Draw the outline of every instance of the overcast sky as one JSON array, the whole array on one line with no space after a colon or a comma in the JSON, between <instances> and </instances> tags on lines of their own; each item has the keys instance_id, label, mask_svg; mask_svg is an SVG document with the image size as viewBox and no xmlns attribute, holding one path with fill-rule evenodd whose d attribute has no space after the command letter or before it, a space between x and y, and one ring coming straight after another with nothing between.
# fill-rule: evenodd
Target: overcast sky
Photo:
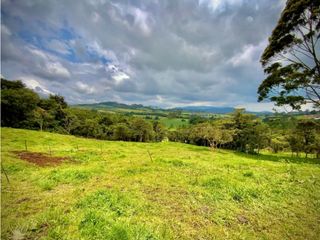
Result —
<instances>
[{"instance_id":1,"label":"overcast sky","mask_svg":"<svg viewBox=\"0 0 320 240\"><path fill-rule=\"evenodd\" d=\"M53 93L62 95L70 103L88 103L106 101L112 101L169 107L186 105L243 106L250 110L271 110L272 103L257 103L257 88L264 78L259 59L267 44L267 40L279 17L286 1L280 0L145 0L119 1L97 0L59 0L55 1L31 0L26 1L10 0L2 0L1 47L2 66L1 75L8 79L20 79L29 87L43 94Z\"/></svg>"}]
</instances>

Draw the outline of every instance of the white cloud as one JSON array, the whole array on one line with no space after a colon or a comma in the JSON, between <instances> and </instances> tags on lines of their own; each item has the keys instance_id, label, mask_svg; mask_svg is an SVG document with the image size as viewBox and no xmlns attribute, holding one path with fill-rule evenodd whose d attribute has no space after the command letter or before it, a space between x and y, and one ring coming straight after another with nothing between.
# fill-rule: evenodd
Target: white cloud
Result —
<instances>
[{"instance_id":1,"label":"white cloud","mask_svg":"<svg viewBox=\"0 0 320 240\"><path fill-rule=\"evenodd\" d=\"M130 78L126 73L120 72L115 73L112 77L115 81L117 85L118 84L122 82L122 81Z\"/></svg>"},{"instance_id":2,"label":"white cloud","mask_svg":"<svg viewBox=\"0 0 320 240\"><path fill-rule=\"evenodd\" d=\"M68 54L70 53L70 49L68 45L65 43L56 39L54 39L50 41L47 44L47 46L50 50L58 52L62 54Z\"/></svg>"},{"instance_id":3,"label":"white cloud","mask_svg":"<svg viewBox=\"0 0 320 240\"><path fill-rule=\"evenodd\" d=\"M10 30L3 24L1 24L1 35L6 34L4 35L9 35L10 36L12 34Z\"/></svg>"},{"instance_id":4,"label":"white cloud","mask_svg":"<svg viewBox=\"0 0 320 240\"><path fill-rule=\"evenodd\" d=\"M26 47L29 52L33 55L35 56L33 57L38 57L44 60L49 60L49 58L48 54L45 53L39 49L38 49L34 47L26 46L28 47Z\"/></svg>"},{"instance_id":5,"label":"white cloud","mask_svg":"<svg viewBox=\"0 0 320 240\"><path fill-rule=\"evenodd\" d=\"M248 16L246 19L249 23L253 22L254 18L252 16Z\"/></svg>"},{"instance_id":6,"label":"white cloud","mask_svg":"<svg viewBox=\"0 0 320 240\"><path fill-rule=\"evenodd\" d=\"M63 67L60 62L48 62L46 65L46 69L48 73L49 74L58 78L60 77L63 78L69 78L71 75L67 68Z\"/></svg>"},{"instance_id":7,"label":"white cloud","mask_svg":"<svg viewBox=\"0 0 320 240\"><path fill-rule=\"evenodd\" d=\"M278 112L289 112L293 111L291 107L289 106L275 106L274 103L270 102L262 102L258 103L245 103L237 105L235 106L238 108L244 108L249 111L258 111L256 112L263 111L274 111L274 110ZM303 105L301 110L305 111L306 110L312 110L312 104L305 104L307 105Z\"/></svg>"},{"instance_id":8,"label":"white cloud","mask_svg":"<svg viewBox=\"0 0 320 240\"><path fill-rule=\"evenodd\" d=\"M108 64L107 67L107 71L109 71L113 73L115 73L119 71L119 68L113 64Z\"/></svg>"},{"instance_id":9,"label":"white cloud","mask_svg":"<svg viewBox=\"0 0 320 240\"><path fill-rule=\"evenodd\" d=\"M103 57L107 59L113 61L111 62L117 63L119 62L117 58L115 53L111 50L103 48L97 41L93 41L92 43L88 44L88 50L93 52L97 54L101 57Z\"/></svg>"},{"instance_id":10,"label":"white cloud","mask_svg":"<svg viewBox=\"0 0 320 240\"><path fill-rule=\"evenodd\" d=\"M262 53L263 50L266 45L266 41L263 41L257 45L249 44L244 46L241 51L233 56L229 61L233 66L236 66L247 65L254 62L257 63L259 58Z\"/></svg>"},{"instance_id":11,"label":"white cloud","mask_svg":"<svg viewBox=\"0 0 320 240\"><path fill-rule=\"evenodd\" d=\"M134 23L145 35L149 35L151 32L151 28L149 25L149 17L147 13L138 8L132 8L130 12L131 12L134 17Z\"/></svg>"},{"instance_id":12,"label":"white cloud","mask_svg":"<svg viewBox=\"0 0 320 240\"><path fill-rule=\"evenodd\" d=\"M199 0L199 5L205 5L213 11L224 11L224 9L226 6L227 5L235 6L240 5L243 3L243 0Z\"/></svg>"},{"instance_id":13,"label":"white cloud","mask_svg":"<svg viewBox=\"0 0 320 240\"><path fill-rule=\"evenodd\" d=\"M124 5L119 3L112 3L113 7L115 8L116 12L112 12L110 13L114 19L115 20L124 24L127 28L131 29L132 27L135 29L139 30L143 35L147 36L151 34L152 30L151 25L152 25L154 21L151 15L147 12L137 7L132 6L128 5ZM134 21L130 22L125 18L129 16L132 17Z\"/></svg>"},{"instance_id":14,"label":"white cloud","mask_svg":"<svg viewBox=\"0 0 320 240\"><path fill-rule=\"evenodd\" d=\"M27 87L34 90L39 93L43 95L54 95L54 93L50 91L40 84L39 81L36 80L25 76L21 76L23 77L19 77L18 79L22 79L24 83L25 83Z\"/></svg>"},{"instance_id":15,"label":"white cloud","mask_svg":"<svg viewBox=\"0 0 320 240\"><path fill-rule=\"evenodd\" d=\"M95 23L99 22L101 20L101 16L98 14L100 13L94 12L92 14L92 21Z\"/></svg>"},{"instance_id":16,"label":"white cloud","mask_svg":"<svg viewBox=\"0 0 320 240\"><path fill-rule=\"evenodd\" d=\"M95 93L96 91L95 87L94 86L90 86L87 84L79 81L77 82L76 83L76 88L80 93L91 94Z\"/></svg>"},{"instance_id":17,"label":"white cloud","mask_svg":"<svg viewBox=\"0 0 320 240\"><path fill-rule=\"evenodd\" d=\"M158 95L156 95L156 99L159 103L163 103L164 102L164 98L162 96Z\"/></svg>"}]
</instances>

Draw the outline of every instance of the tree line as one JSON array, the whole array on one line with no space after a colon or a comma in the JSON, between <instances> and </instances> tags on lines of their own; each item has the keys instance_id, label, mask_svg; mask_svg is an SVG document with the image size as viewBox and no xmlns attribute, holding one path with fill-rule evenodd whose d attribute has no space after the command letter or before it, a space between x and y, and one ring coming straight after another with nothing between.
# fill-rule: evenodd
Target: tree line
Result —
<instances>
[{"instance_id":1,"label":"tree line","mask_svg":"<svg viewBox=\"0 0 320 240\"><path fill-rule=\"evenodd\" d=\"M96 110L92 110L69 107L62 96L55 95L51 95L47 98L42 98L36 93L27 87L20 81L9 81L5 79L1 79L1 105L2 111L1 126L8 127L42 130L92 138L111 140L136 141L140 142L157 141L162 141L166 135L166 130L164 126L157 121L147 121L142 118L103 112Z\"/></svg>"},{"instance_id":2,"label":"tree line","mask_svg":"<svg viewBox=\"0 0 320 240\"><path fill-rule=\"evenodd\" d=\"M212 118L205 118L194 115L190 117L189 125L170 132L165 126L156 119L145 119L138 117L93 110L71 107L67 104L62 96L52 95L46 98L42 98L32 90L27 88L21 81L9 81L1 78L1 104L2 112L1 125L5 127L23 128L43 131L48 131L99 139L144 142L168 140L216 148L222 148L255 154L266 148L276 153L280 151L290 151L296 154L305 153L305 157L314 153L318 158L320 154L320 122L315 120L307 119L298 120L295 116L276 115L262 119L254 115L246 113L244 109L236 109L229 118L216 119Z\"/></svg>"},{"instance_id":3,"label":"tree line","mask_svg":"<svg viewBox=\"0 0 320 240\"><path fill-rule=\"evenodd\" d=\"M208 120L204 122L197 123L189 127L185 127L169 132L168 136L171 141L188 143L216 148L224 148L252 154L258 154L263 149L267 149L275 153L282 151L290 151L298 156L303 152L306 157L310 154L314 154L318 159L320 155L320 124L319 120L305 119L298 119L293 116L277 115L263 119L251 114L245 113L245 109L237 109L231 114L231 118L218 119Z\"/></svg>"}]
</instances>

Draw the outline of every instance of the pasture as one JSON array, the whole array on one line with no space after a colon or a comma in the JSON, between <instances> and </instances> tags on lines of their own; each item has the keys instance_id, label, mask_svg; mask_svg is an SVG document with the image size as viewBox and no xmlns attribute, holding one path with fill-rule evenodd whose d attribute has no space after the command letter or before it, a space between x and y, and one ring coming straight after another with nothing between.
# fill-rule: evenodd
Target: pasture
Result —
<instances>
[{"instance_id":1,"label":"pasture","mask_svg":"<svg viewBox=\"0 0 320 240\"><path fill-rule=\"evenodd\" d=\"M200 239L319 239L320 233L320 161L315 159L293 158L286 156L268 154L250 155L224 150L213 151L207 148L173 142L153 143L145 143L102 141L52 133L17 129L2 128L1 156L2 160L1 214L1 223L2 239Z\"/></svg>"}]
</instances>

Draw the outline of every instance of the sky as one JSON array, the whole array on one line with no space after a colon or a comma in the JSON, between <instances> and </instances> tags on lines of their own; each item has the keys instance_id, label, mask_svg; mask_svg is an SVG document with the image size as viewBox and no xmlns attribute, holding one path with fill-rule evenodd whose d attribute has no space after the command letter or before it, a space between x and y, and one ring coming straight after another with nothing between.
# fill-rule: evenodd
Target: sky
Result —
<instances>
[{"instance_id":1,"label":"sky","mask_svg":"<svg viewBox=\"0 0 320 240\"><path fill-rule=\"evenodd\" d=\"M276 24L285 4L285 0L147 0L116 1L110 0L58 0L54 1L32 0L27 1L9 0L1 0L1 75L10 80L20 79L28 86L42 95L55 94L63 95L69 104L115 101L129 104L136 103L152 106L173 107L195 105L244 107L252 111L272 110L273 103L257 103L257 88L265 77L259 59L268 42L268 38Z\"/></svg>"}]
</instances>

